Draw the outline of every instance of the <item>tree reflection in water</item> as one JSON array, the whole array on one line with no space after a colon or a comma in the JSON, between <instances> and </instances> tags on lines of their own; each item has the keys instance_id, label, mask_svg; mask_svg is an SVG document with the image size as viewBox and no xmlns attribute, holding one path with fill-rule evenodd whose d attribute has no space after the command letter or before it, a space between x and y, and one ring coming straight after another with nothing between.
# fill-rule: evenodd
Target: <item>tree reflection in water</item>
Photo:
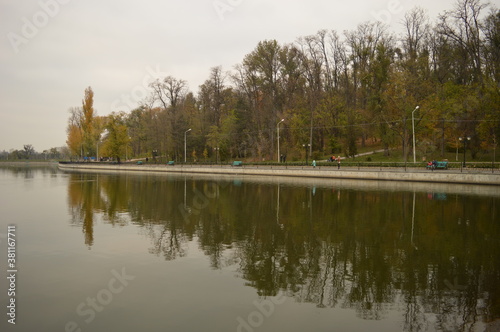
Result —
<instances>
[{"instance_id":1,"label":"tree reflection in water","mask_svg":"<svg viewBox=\"0 0 500 332\"><path fill-rule=\"evenodd\" d=\"M136 223L151 240L150 252L170 260L187 255L187 244L196 240L215 270L238 263L239 275L262 296L275 296L282 290L299 302L314 303L320 308L349 308L355 310L360 318L377 320L386 317L389 310L404 311L405 331L426 330L430 324L441 331L470 330L479 321L487 322L500 317L500 227L498 215L499 196L485 196L404 191L351 189L334 182L312 186L273 182L245 182L228 179L217 181L174 176L72 174L68 192L72 223L81 225L87 246L93 246L93 226L97 215L107 223L123 225Z\"/></svg>"}]
</instances>

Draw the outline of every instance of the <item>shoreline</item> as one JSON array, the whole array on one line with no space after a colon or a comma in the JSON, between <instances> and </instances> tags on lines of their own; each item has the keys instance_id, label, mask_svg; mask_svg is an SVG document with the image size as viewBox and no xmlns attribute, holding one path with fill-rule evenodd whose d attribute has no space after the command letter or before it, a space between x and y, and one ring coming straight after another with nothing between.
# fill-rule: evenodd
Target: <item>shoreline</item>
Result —
<instances>
[{"instance_id":1,"label":"shoreline","mask_svg":"<svg viewBox=\"0 0 500 332\"><path fill-rule=\"evenodd\" d=\"M26 160L24 161L1 161L0 163L0 167L5 166L48 166L46 165L53 166L58 165L59 162L54 160L50 160L44 161L38 160L34 161Z\"/></svg>"},{"instance_id":2,"label":"shoreline","mask_svg":"<svg viewBox=\"0 0 500 332\"><path fill-rule=\"evenodd\" d=\"M490 185L496 186L500 185L500 172L492 173L487 171L469 170L463 172L452 170L441 170L411 169L407 170L391 168L382 170L376 169L341 168L340 170L332 167L292 166L231 166L223 165L205 166L183 165L166 165L162 164L152 165L119 164L65 163L59 163L58 166L60 170L114 172L122 172L167 173L201 174L214 175L221 174L240 175L277 176L328 179L392 181L431 183Z\"/></svg>"}]
</instances>

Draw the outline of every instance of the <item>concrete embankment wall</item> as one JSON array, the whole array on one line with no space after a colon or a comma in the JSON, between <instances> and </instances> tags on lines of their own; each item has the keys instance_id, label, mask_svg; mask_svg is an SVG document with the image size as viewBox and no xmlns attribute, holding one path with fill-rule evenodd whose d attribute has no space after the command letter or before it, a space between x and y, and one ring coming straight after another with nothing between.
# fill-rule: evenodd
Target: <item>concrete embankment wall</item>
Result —
<instances>
[{"instance_id":1,"label":"concrete embankment wall","mask_svg":"<svg viewBox=\"0 0 500 332\"><path fill-rule=\"evenodd\" d=\"M424 171L426 170L413 171L409 170L407 171L396 169L386 170L358 169L346 169L340 170L328 168L274 167L259 167L247 166L241 167L219 166L201 166L179 165L172 166L162 165L141 165L119 164L115 165L107 164L64 164L60 163L58 168L69 170L89 170L105 172L136 172L159 173L184 173L250 175L269 176L305 177L314 178L347 179L367 180L390 181L430 182L439 183L477 184L488 185L500 185L500 173L474 172L470 171L464 172L448 170Z\"/></svg>"}]
</instances>

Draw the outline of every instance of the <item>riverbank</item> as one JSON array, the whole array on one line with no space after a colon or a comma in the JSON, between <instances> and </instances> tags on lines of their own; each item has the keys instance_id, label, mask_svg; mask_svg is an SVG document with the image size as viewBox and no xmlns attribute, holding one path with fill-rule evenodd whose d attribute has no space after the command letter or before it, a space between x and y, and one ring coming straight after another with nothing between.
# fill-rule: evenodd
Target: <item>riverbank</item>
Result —
<instances>
[{"instance_id":1,"label":"riverbank","mask_svg":"<svg viewBox=\"0 0 500 332\"><path fill-rule=\"evenodd\" d=\"M23 161L1 161L0 163L0 167L5 166L12 166L16 167L23 166L57 166L59 162L52 160L46 160L48 161L39 160L33 161L27 160Z\"/></svg>"},{"instance_id":2,"label":"riverbank","mask_svg":"<svg viewBox=\"0 0 500 332\"><path fill-rule=\"evenodd\" d=\"M418 168L389 168L385 169L359 168L344 168L338 169L331 167L271 166L241 166L235 167L224 165L201 166L197 165L150 165L86 163L59 163L59 168L63 170L113 172L136 172L159 173L225 174L242 175L277 176L340 179L415 182L467 184L494 185L500 185L500 172L496 172L477 170L438 170L434 171Z\"/></svg>"}]
</instances>

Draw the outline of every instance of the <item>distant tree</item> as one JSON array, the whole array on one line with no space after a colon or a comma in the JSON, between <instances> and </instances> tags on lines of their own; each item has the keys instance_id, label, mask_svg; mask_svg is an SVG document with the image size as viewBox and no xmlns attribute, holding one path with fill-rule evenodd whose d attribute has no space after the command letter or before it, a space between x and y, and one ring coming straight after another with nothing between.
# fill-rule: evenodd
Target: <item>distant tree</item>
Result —
<instances>
[{"instance_id":1,"label":"distant tree","mask_svg":"<svg viewBox=\"0 0 500 332\"><path fill-rule=\"evenodd\" d=\"M53 147L54 148L50 148L49 152L50 158L56 158L54 159L60 158L60 154L57 148Z\"/></svg>"},{"instance_id":2,"label":"distant tree","mask_svg":"<svg viewBox=\"0 0 500 332\"><path fill-rule=\"evenodd\" d=\"M7 160L9 156L9 153L6 151L4 150L0 152L0 159L4 159Z\"/></svg>"},{"instance_id":3,"label":"distant tree","mask_svg":"<svg viewBox=\"0 0 500 332\"><path fill-rule=\"evenodd\" d=\"M29 159L30 159L31 156L35 154L35 150L31 144L28 144L23 146L24 150L24 158Z\"/></svg>"},{"instance_id":4,"label":"distant tree","mask_svg":"<svg viewBox=\"0 0 500 332\"><path fill-rule=\"evenodd\" d=\"M12 160L19 159L26 159L25 151L23 150L11 150L10 153L10 159L14 159Z\"/></svg>"}]
</instances>

